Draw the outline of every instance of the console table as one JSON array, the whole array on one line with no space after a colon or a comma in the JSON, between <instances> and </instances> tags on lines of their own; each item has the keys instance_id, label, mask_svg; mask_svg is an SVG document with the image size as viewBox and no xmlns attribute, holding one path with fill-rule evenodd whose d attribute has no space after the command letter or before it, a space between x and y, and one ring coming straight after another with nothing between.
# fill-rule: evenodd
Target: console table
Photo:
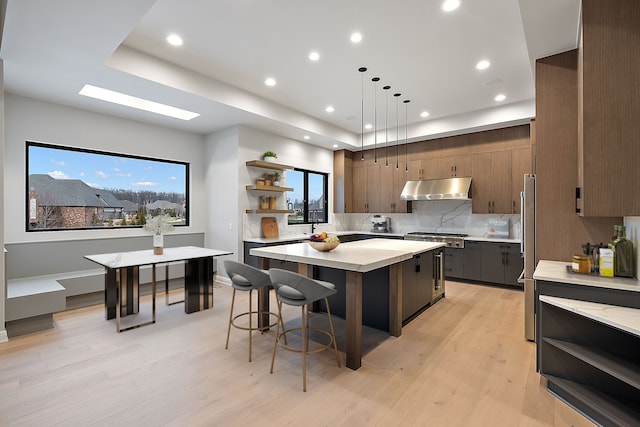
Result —
<instances>
[{"instance_id":1,"label":"console table","mask_svg":"<svg viewBox=\"0 0 640 427\"><path fill-rule=\"evenodd\" d=\"M214 276L213 257L233 254L232 252L191 246L186 247L164 248L164 253L160 255L154 255L152 250L147 250L90 255L86 255L85 258L105 267L105 316L107 320L116 318L117 331L119 332L155 323L156 295L156 265L181 261L185 262L184 286L185 292L185 313L191 313L213 307L213 284ZM149 264L152 268L152 320L147 322L121 329L120 318L132 314L139 313L139 267Z\"/></svg>"}]
</instances>

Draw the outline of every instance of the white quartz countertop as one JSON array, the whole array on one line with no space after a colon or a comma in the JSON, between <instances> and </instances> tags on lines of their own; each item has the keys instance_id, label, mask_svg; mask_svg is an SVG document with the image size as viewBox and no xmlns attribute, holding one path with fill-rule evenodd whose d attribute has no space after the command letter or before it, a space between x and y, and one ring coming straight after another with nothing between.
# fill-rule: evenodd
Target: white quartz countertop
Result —
<instances>
[{"instance_id":1,"label":"white quartz countertop","mask_svg":"<svg viewBox=\"0 0 640 427\"><path fill-rule=\"evenodd\" d=\"M571 264L567 262L540 260L536 267L533 277L536 280L542 280L563 283L622 290L640 292L640 281L631 278L609 277L603 277L596 275L581 274L568 272L567 266Z\"/></svg>"},{"instance_id":2,"label":"white quartz countertop","mask_svg":"<svg viewBox=\"0 0 640 427\"><path fill-rule=\"evenodd\" d=\"M351 271L366 272L410 259L416 254L433 250L444 246L444 243L398 240L379 238L343 243L330 252L319 252L306 243L296 243L251 249L250 254L255 256L302 263Z\"/></svg>"},{"instance_id":3,"label":"white quartz countertop","mask_svg":"<svg viewBox=\"0 0 640 427\"><path fill-rule=\"evenodd\" d=\"M147 250L90 255L85 255L85 258L103 266L111 268L119 268L146 265L166 263L190 259L209 257L213 257L232 254L232 252L221 250L190 246L184 247L164 248L162 255L154 255L152 249Z\"/></svg>"},{"instance_id":4,"label":"white quartz countertop","mask_svg":"<svg viewBox=\"0 0 640 427\"><path fill-rule=\"evenodd\" d=\"M596 321L606 324L640 337L640 310L633 308L616 306L590 302L543 295L540 295L540 301L547 303Z\"/></svg>"}]
</instances>

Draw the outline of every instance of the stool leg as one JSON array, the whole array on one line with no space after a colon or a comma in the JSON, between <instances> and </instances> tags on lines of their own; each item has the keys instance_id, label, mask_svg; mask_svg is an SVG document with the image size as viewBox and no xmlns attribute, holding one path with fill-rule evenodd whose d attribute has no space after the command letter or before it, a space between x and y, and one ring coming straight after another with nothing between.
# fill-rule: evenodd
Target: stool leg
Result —
<instances>
[{"instance_id":1,"label":"stool leg","mask_svg":"<svg viewBox=\"0 0 640 427\"><path fill-rule=\"evenodd\" d=\"M325 301L327 312L330 327L331 335L333 342L338 367L341 367L339 353L337 348L337 344L335 335L334 330L332 319L330 311L328 298L325 297Z\"/></svg>"},{"instance_id":2,"label":"stool leg","mask_svg":"<svg viewBox=\"0 0 640 427\"><path fill-rule=\"evenodd\" d=\"M280 320L281 321L277 323L276 328L274 341L274 345L272 354L272 358L270 370L271 375L273 372L275 356L278 343L278 340L280 323L282 323L283 327L283 332L284 330L284 325L282 319L281 311L282 303L279 301L277 301L278 311L278 316ZM286 336L285 334L285 338L286 340Z\"/></svg>"},{"instance_id":3,"label":"stool leg","mask_svg":"<svg viewBox=\"0 0 640 427\"><path fill-rule=\"evenodd\" d=\"M232 298L230 311L228 329L226 341L225 349L229 349L228 348L230 333L232 322L233 311L236 293L236 289L234 287L232 294Z\"/></svg>"},{"instance_id":4,"label":"stool leg","mask_svg":"<svg viewBox=\"0 0 640 427\"><path fill-rule=\"evenodd\" d=\"M306 392L306 355L308 347L308 319L305 312L307 307L306 305L302 307L302 357L303 379L303 392Z\"/></svg>"},{"instance_id":5,"label":"stool leg","mask_svg":"<svg viewBox=\"0 0 640 427\"><path fill-rule=\"evenodd\" d=\"M248 313L249 321L249 362L251 362L252 348L252 290L249 290L249 315Z\"/></svg>"}]
</instances>

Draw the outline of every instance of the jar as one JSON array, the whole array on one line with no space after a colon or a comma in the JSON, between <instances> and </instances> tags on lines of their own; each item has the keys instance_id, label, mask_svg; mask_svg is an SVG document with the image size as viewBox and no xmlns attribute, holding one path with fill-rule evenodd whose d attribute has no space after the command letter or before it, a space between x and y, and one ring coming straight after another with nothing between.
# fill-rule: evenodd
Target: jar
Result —
<instances>
[{"instance_id":1,"label":"jar","mask_svg":"<svg viewBox=\"0 0 640 427\"><path fill-rule=\"evenodd\" d=\"M591 259L588 255L582 254L575 254L572 258L572 272L578 273L589 274L591 271Z\"/></svg>"},{"instance_id":2,"label":"jar","mask_svg":"<svg viewBox=\"0 0 640 427\"><path fill-rule=\"evenodd\" d=\"M260 196L260 208L261 210L265 210L269 209L269 202L268 197L264 196Z\"/></svg>"},{"instance_id":3,"label":"jar","mask_svg":"<svg viewBox=\"0 0 640 427\"><path fill-rule=\"evenodd\" d=\"M271 210L275 210L276 208L277 201L276 197L272 197L274 196L270 197L269 198L269 209Z\"/></svg>"},{"instance_id":4,"label":"jar","mask_svg":"<svg viewBox=\"0 0 640 427\"><path fill-rule=\"evenodd\" d=\"M257 186L263 186L265 185L265 181L264 178L258 178L257 181Z\"/></svg>"}]
</instances>

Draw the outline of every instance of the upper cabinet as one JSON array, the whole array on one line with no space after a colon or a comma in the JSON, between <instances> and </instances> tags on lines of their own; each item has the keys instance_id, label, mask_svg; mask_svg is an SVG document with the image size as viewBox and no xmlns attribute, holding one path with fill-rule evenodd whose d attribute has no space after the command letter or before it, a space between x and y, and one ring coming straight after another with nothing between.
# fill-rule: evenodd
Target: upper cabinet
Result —
<instances>
[{"instance_id":1,"label":"upper cabinet","mask_svg":"<svg viewBox=\"0 0 640 427\"><path fill-rule=\"evenodd\" d=\"M472 209L474 213L514 214L520 211L520 192L523 186L523 174L532 172L531 143L528 124L514 127L413 143L400 147L399 154L394 149L386 152L384 148L378 148L377 154L372 150L364 150L364 161L360 152L339 151L334 153L334 213L403 213L411 210L408 202L401 200L400 195L407 180L437 179L472 176Z\"/></svg>"},{"instance_id":2,"label":"upper cabinet","mask_svg":"<svg viewBox=\"0 0 640 427\"><path fill-rule=\"evenodd\" d=\"M640 41L640 2L636 0L613 0L605 2L598 0L582 0L582 42L578 52L578 166L576 212L583 216L606 217L640 215L640 197L635 197L633 185L640 181L640 119L640 56L636 54Z\"/></svg>"},{"instance_id":3,"label":"upper cabinet","mask_svg":"<svg viewBox=\"0 0 640 427\"><path fill-rule=\"evenodd\" d=\"M494 214L512 213L511 192L512 185L511 160L511 150L505 150L496 152L475 154L472 158L472 213Z\"/></svg>"}]
</instances>

